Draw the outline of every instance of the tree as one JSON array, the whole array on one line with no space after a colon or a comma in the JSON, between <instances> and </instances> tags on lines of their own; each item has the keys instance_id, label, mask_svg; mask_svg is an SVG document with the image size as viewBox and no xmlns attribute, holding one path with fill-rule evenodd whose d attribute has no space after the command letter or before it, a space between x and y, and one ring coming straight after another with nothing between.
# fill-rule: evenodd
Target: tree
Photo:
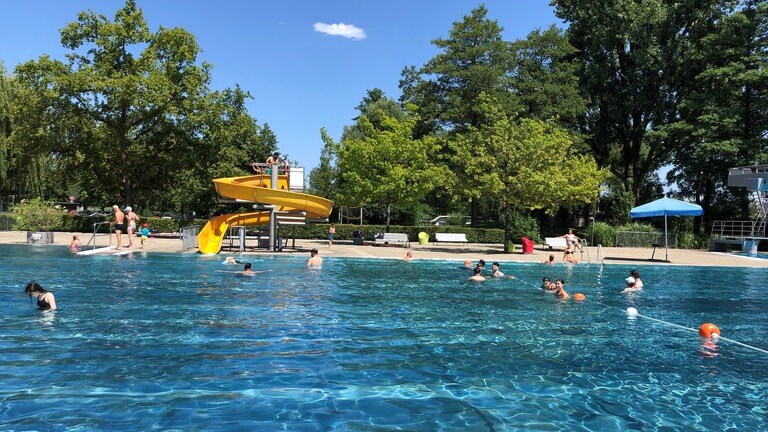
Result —
<instances>
[{"instance_id":1,"label":"tree","mask_svg":"<svg viewBox=\"0 0 768 432\"><path fill-rule=\"evenodd\" d=\"M581 93L579 86L578 63L573 61L577 54L576 49L569 43L566 32L553 25L544 31L537 30L530 33L525 39L516 41L512 44L513 60L514 67L511 75L510 84L512 90L519 99L523 109L518 114L522 117L533 118L541 120L554 120L571 130L577 131L582 123L587 101Z\"/></svg>"},{"instance_id":2,"label":"tree","mask_svg":"<svg viewBox=\"0 0 768 432\"><path fill-rule=\"evenodd\" d=\"M358 121L362 131L363 138L349 138L341 141L337 150L340 181L337 197L341 205L359 206L380 203L386 207L387 217L386 223L388 232L392 207L406 207L418 204L428 192L439 185L447 175L446 169L435 165L431 160L431 155L437 151L437 143L433 137L413 138L413 130L418 119L410 113L401 121L379 112L378 117L382 120L379 128L375 127L366 114L361 115Z\"/></svg>"},{"instance_id":3,"label":"tree","mask_svg":"<svg viewBox=\"0 0 768 432\"><path fill-rule=\"evenodd\" d=\"M268 124L260 127L256 119L249 115L244 102L252 96L237 86L234 90L216 91L207 96L205 104L209 108L197 115L196 120L202 124L200 142L195 153L186 155L184 167L172 173L174 180L169 191L158 191L156 199L164 200L168 199L173 206L180 209L185 215L193 211L197 214L206 214L212 211L216 204L216 193L210 181L215 178L247 175L253 173L250 163L254 161L263 161L265 157L276 149L276 140Z\"/></svg>"},{"instance_id":4,"label":"tree","mask_svg":"<svg viewBox=\"0 0 768 432\"><path fill-rule=\"evenodd\" d=\"M409 67L403 70L400 85L402 92L401 101L417 105L420 120L415 129L416 137L434 134L449 136L461 133L471 127L480 127L483 120L482 114L478 109L478 98L483 94L489 95L504 104L509 112L514 112L519 108L515 97L509 90L508 74L511 69L511 57L510 44L502 39L503 28L496 21L487 18L488 9L483 4L473 10L459 22L454 23L447 39L440 38L431 41L441 52L431 59L421 68ZM471 224L476 227L478 215L478 199L473 197L471 201ZM442 156L445 160L452 160L446 138L436 157Z\"/></svg>"},{"instance_id":5,"label":"tree","mask_svg":"<svg viewBox=\"0 0 768 432\"><path fill-rule=\"evenodd\" d=\"M466 161L464 177L474 178L473 193L490 196L500 203L504 234L504 246L506 251L509 238L511 220L514 214L523 211L542 209L549 214L554 214L561 205L566 207L592 202L598 194L600 186L607 176L607 172L600 170L592 157L575 153L570 133L551 122L530 119L516 120L514 116L505 113L504 107L489 98L485 98L479 107L489 121L479 128L471 128L451 143L457 157ZM476 163L478 154L483 155L481 163Z\"/></svg>"},{"instance_id":6,"label":"tree","mask_svg":"<svg viewBox=\"0 0 768 432\"><path fill-rule=\"evenodd\" d=\"M568 22L568 36L571 43L577 50L580 67L580 82L584 93L590 96L590 104L585 116L585 131L588 136L587 140L599 164L606 167L619 179L625 190L632 192L635 200L639 199L643 186L663 164L667 163L677 143L674 136L659 132L660 128L676 119L679 102L691 89L693 79L699 67L688 56L691 45L701 28L705 28L720 1L716 0L697 2L666 2L662 0L629 0L584 2L576 0L554 0L556 15Z\"/></svg>"},{"instance_id":7,"label":"tree","mask_svg":"<svg viewBox=\"0 0 768 432\"><path fill-rule=\"evenodd\" d=\"M724 10L713 22L711 30L702 36L694 55L694 61L704 67L694 78L695 88L681 101L680 120L669 127L669 132L678 135L682 144L674 153L675 167L669 172L669 179L678 183L680 195L692 199L703 207L706 226L715 219L749 218L749 199L745 189L726 189L728 168L764 162L768 153L768 142L766 135L768 120L765 114L768 108L768 6L764 2L746 1L733 11ZM693 229L698 232L701 228L697 222Z\"/></svg>"},{"instance_id":8,"label":"tree","mask_svg":"<svg viewBox=\"0 0 768 432\"><path fill-rule=\"evenodd\" d=\"M198 114L206 109L210 66L196 61L200 49L193 35L180 28L160 28L153 34L148 28L142 13L133 0L127 0L125 6L116 13L113 21L89 11L80 13L77 20L61 30L62 45L71 50L67 64L44 57L18 66L16 72L19 80L39 94L48 107L45 111L47 142L81 185L97 200L137 204L134 199L146 202L155 190L168 190L175 178L167 174L184 168L200 146ZM29 141L35 137L29 132L18 139Z\"/></svg>"},{"instance_id":9,"label":"tree","mask_svg":"<svg viewBox=\"0 0 768 432\"><path fill-rule=\"evenodd\" d=\"M45 117L46 107L40 94L25 86L15 77L6 75L5 69L0 66L0 191L5 195L16 195L20 198L33 196L44 197L55 194L56 183L55 170L60 161L48 152L48 124Z\"/></svg>"},{"instance_id":10,"label":"tree","mask_svg":"<svg viewBox=\"0 0 768 432\"><path fill-rule=\"evenodd\" d=\"M339 173L334 163L337 144L334 141L328 134L325 128L321 128L321 138L324 144L320 157L320 162L318 166L312 169L309 175L310 186L307 191L311 194L324 197L333 200L335 199L337 184L337 180Z\"/></svg>"}]
</instances>

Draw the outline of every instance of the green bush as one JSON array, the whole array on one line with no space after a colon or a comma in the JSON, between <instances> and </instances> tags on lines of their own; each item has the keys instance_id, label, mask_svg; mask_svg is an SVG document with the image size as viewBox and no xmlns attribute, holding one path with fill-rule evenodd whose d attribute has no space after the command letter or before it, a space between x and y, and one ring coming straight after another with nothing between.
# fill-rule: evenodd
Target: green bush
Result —
<instances>
[{"instance_id":1,"label":"green bush","mask_svg":"<svg viewBox=\"0 0 768 432\"><path fill-rule=\"evenodd\" d=\"M696 234L689 232L681 232L677 233L678 243L678 248L687 249L709 249L711 238L709 234Z\"/></svg>"},{"instance_id":2,"label":"green bush","mask_svg":"<svg viewBox=\"0 0 768 432\"><path fill-rule=\"evenodd\" d=\"M0 230L11 230L15 223L12 213L8 212L3 212L5 213L0 213Z\"/></svg>"},{"instance_id":3,"label":"green bush","mask_svg":"<svg viewBox=\"0 0 768 432\"><path fill-rule=\"evenodd\" d=\"M406 233L412 242L417 242L419 232L426 232L430 237L430 241L433 241L435 232L448 233L466 233L469 242L476 243L494 243L501 244L503 240L503 230L495 228L475 228L456 226L402 226L390 225L390 232ZM314 239L318 240L327 239L328 224L315 224L311 225L299 225L284 227L280 229L279 235L283 237L292 237L304 239ZM372 241L375 233L383 233L386 229L386 225L365 225L361 226L353 224L337 224L334 240L352 240L354 232L360 229L364 232L364 241ZM260 228L265 231L269 228L265 226Z\"/></svg>"},{"instance_id":4,"label":"green bush","mask_svg":"<svg viewBox=\"0 0 768 432\"><path fill-rule=\"evenodd\" d=\"M13 226L14 230L29 231L54 231L60 228L62 217L64 214L62 209L58 206L54 206L49 202L43 201L40 197L28 200L23 200L12 209L13 217L15 222Z\"/></svg>"},{"instance_id":5,"label":"green bush","mask_svg":"<svg viewBox=\"0 0 768 432\"><path fill-rule=\"evenodd\" d=\"M615 242L616 230L609 224L602 222L595 222L590 224L589 224L582 237L587 239L590 241L590 245L601 245L607 247L615 246Z\"/></svg>"}]
</instances>

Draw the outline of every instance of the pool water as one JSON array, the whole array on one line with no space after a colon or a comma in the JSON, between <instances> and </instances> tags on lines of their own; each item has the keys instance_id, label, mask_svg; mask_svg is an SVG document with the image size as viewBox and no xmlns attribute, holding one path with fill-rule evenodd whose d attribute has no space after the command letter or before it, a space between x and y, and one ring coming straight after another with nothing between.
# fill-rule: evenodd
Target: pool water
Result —
<instances>
[{"instance_id":1,"label":"pool water","mask_svg":"<svg viewBox=\"0 0 768 432\"><path fill-rule=\"evenodd\" d=\"M628 297L619 293L630 266L502 264L502 270L519 278L470 283L457 262L344 259L327 258L323 270L306 269L306 256L249 257L255 268L270 271L250 278L222 271L236 269L222 264L224 257L154 253L128 256L74 256L62 247L0 246L0 430L227 430L370 431L377 430L442 431L561 430L590 431L663 430L768 430L768 354L726 340L705 348L695 332L625 313L631 305L643 315L692 329L707 321L717 324L726 337L763 350L768 349L768 302L764 293L766 269L640 266L646 290ZM39 313L22 290L31 278L56 294L59 312ZM567 291L585 293L586 302L560 301L536 289L542 276L565 278Z\"/></svg>"},{"instance_id":2,"label":"pool water","mask_svg":"<svg viewBox=\"0 0 768 432\"><path fill-rule=\"evenodd\" d=\"M768 253L763 252L759 252L755 254L753 254L746 252L736 252L733 254L746 257L764 259L768 259Z\"/></svg>"}]
</instances>

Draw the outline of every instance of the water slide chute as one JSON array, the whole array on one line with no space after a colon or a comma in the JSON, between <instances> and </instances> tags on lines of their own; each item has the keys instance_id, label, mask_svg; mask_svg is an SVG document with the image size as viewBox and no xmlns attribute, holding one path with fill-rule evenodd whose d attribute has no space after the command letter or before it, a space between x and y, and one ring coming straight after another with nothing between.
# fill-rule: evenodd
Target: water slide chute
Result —
<instances>
[{"instance_id":1,"label":"water slide chute","mask_svg":"<svg viewBox=\"0 0 768 432\"><path fill-rule=\"evenodd\" d=\"M271 205L275 206L275 211L286 212L304 212L308 218L323 219L329 216L333 208L333 202L324 198L308 194L288 190L288 176L283 175L278 176L277 189L270 188L271 180L269 175L254 175L252 176L221 178L213 180L217 193L224 198ZM223 239L230 226L250 226L267 224L270 220L270 211L258 211L245 213L234 213L217 216L211 219L198 234L198 245L200 253L209 254L216 254L220 252Z\"/></svg>"}]
</instances>

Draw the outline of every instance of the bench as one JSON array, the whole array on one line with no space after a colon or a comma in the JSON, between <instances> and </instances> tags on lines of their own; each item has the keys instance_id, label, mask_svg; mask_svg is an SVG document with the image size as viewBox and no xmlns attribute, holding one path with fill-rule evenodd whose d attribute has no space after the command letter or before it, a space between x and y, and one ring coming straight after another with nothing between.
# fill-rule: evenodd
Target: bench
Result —
<instances>
[{"instance_id":1,"label":"bench","mask_svg":"<svg viewBox=\"0 0 768 432\"><path fill-rule=\"evenodd\" d=\"M374 245L400 244L402 244L406 247L410 247L410 242L406 233L384 233L374 239Z\"/></svg>"},{"instance_id":2,"label":"bench","mask_svg":"<svg viewBox=\"0 0 768 432\"><path fill-rule=\"evenodd\" d=\"M442 242L448 242L468 244L468 240L465 233L435 233L435 244Z\"/></svg>"},{"instance_id":3,"label":"bench","mask_svg":"<svg viewBox=\"0 0 768 432\"><path fill-rule=\"evenodd\" d=\"M563 249L567 249L567 243L565 238L561 237L545 237L545 243L550 251L554 248Z\"/></svg>"}]
</instances>

